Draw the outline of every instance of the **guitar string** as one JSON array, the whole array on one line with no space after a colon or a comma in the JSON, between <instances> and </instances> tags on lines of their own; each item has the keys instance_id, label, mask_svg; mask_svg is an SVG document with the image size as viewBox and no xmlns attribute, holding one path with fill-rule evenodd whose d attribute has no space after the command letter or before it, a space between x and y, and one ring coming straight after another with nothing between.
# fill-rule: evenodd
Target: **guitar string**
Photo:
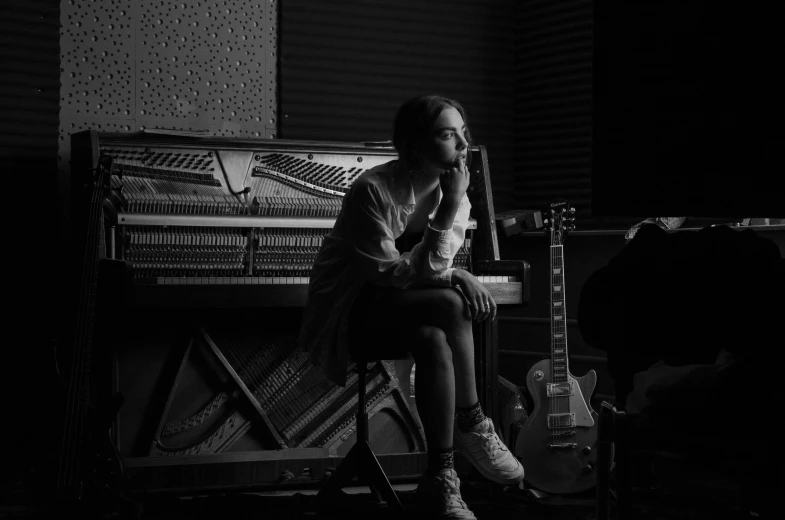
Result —
<instances>
[{"instance_id":1,"label":"guitar string","mask_svg":"<svg viewBox=\"0 0 785 520\"><path fill-rule=\"evenodd\" d=\"M563 411L564 397L559 393L557 399L558 406L557 411L558 415L555 444L562 438L563 428ZM554 257L555 261L553 268L552 274L555 278L554 282L560 282L560 276L555 276L555 269L557 269L561 266L560 257L561 250L558 244L555 249L555 253ZM563 384L563 372L562 374L563 361L560 353L557 353L556 359L558 359L559 365L558 364L559 372L558 376L559 378L558 385ZM563 320L554 321L556 331L559 331ZM561 301L561 291L564 287L559 287L560 291L554 291L558 300ZM563 311L560 307L559 312L563 319ZM556 313L555 307L553 312ZM554 349L556 346L554 343Z\"/></svg>"},{"instance_id":2,"label":"guitar string","mask_svg":"<svg viewBox=\"0 0 785 520\"><path fill-rule=\"evenodd\" d=\"M557 348L562 345L556 340L566 341L564 334L564 322L565 318L564 299L563 268L561 243L558 239L558 234L556 222L560 215L554 214L551 262L551 284L552 348L553 370L552 379L556 385L570 384L564 353L564 348ZM566 428L562 426L565 417L565 413L569 414L569 396L565 397L557 391L556 396L552 397L555 402L555 413L552 443L556 444L562 438ZM561 320L555 320L557 299L561 304L558 309ZM566 413L562 406L566 404L567 408ZM556 338L556 334L561 334L560 338ZM557 291L555 285L559 286ZM558 389L562 387L554 386Z\"/></svg>"},{"instance_id":3,"label":"guitar string","mask_svg":"<svg viewBox=\"0 0 785 520\"><path fill-rule=\"evenodd\" d=\"M69 400L76 408L76 416L71 426L75 430L72 438L72 446L67 455L72 458L69 465L70 472L67 483L72 485L78 477L81 461L79 461L79 446L83 441L82 437L84 434L83 423L86 412L84 405L80 405L80 400L89 397L85 395L80 395L86 373L90 369L84 365L89 362L87 344L90 339L89 327L84 321L80 319L79 329L76 335L77 344L86 346L80 349L74 344L74 350L77 356L75 363L71 369L74 386L73 400ZM89 289L95 281L93 275L95 260L90 253L95 248L95 237L91 233L86 238L85 260L83 264L81 293L80 298L80 310L88 306ZM100 186L92 192L91 207L88 219L88 229L93 229L97 221L98 215L96 209Z\"/></svg>"},{"instance_id":4,"label":"guitar string","mask_svg":"<svg viewBox=\"0 0 785 520\"><path fill-rule=\"evenodd\" d=\"M554 299L553 286L554 248L553 242L554 240L553 229L551 229L551 239L549 260L550 273L549 271L550 287L550 336L551 362L550 366L551 372L550 376L551 383L555 382L555 361L553 348L554 334L553 303ZM556 409L557 405L555 397L548 398L550 416L555 418ZM554 430L553 425L548 424L548 428L551 438L551 445L555 442ZM547 394L547 384L546 386L546 396Z\"/></svg>"},{"instance_id":5,"label":"guitar string","mask_svg":"<svg viewBox=\"0 0 785 520\"><path fill-rule=\"evenodd\" d=\"M89 340L89 331L80 318L74 337L75 342L73 350L71 372L65 418L63 442L61 446L60 466L58 470L58 484L62 487L72 484L79 468L79 463L77 459L79 442L83 433L83 427L82 423L85 412L82 407L77 405L78 392L83 382L84 364L87 354L86 349L81 349L77 347ZM86 286L95 282L95 274L90 272L90 266L95 264L95 259L90 254L95 245L95 237L88 233L86 239L83 266L81 276L82 283L80 287L79 309L85 309L87 297ZM98 219L97 206L98 195L100 187L92 192L90 212L88 216L88 230L93 228ZM103 177L103 173L99 170L99 180ZM77 417L71 418L75 412Z\"/></svg>"},{"instance_id":6,"label":"guitar string","mask_svg":"<svg viewBox=\"0 0 785 520\"><path fill-rule=\"evenodd\" d=\"M563 229L559 247L559 283L561 287L560 294L560 298L561 306L559 310L562 317L560 322L561 343L561 358L563 369L563 383L565 383L567 390L567 395L561 397L563 408L562 412L566 415L568 425L562 429L567 433L572 425L570 411L570 389L569 362L567 356L567 327L566 322L567 318L566 305L566 293L563 254Z\"/></svg>"},{"instance_id":7,"label":"guitar string","mask_svg":"<svg viewBox=\"0 0 785 520\"><path fill-rule=\"evenodd\" d=\"M550 263L550 271L549 275L551 296L550 300L551 332L551 384L557 383L557 362L555 354L555 333L554 300L555 296L554 279L555 257L556 251L554 243L556 237L554 228L552 228ZM558 416L560 405L558 398L554 395L549 400L551 413L554 423L550 429L551 435L551 445L555 444L558 431Z\"/></svg>"},{"instance_id":8,"label":"guitar string","mask_svg":"<svg viewBox=\"0 0 785 520\"><path fill-rule=\"evenodd\" d=\"M559 240L559 244L556 248L556 264L554 267L554 275L556 278L555 282L559 284L559 290L557 296L558 301L562 303L558 310L561 319L556 322L556 330L563 334L565 314L563 306L564 301L563 269L561 240ZM559 417L556 442L562 441L564 430L563 425L565 398L560 392L558 399L559 405ZM558 354L560 385L564 384L567 377L565 367L563 356L563 347ZM559 269L559 274L555 275L555 269Z\"/></svg>"},{"instance_id":9,"label":"guitar string","mask_svg":"<svg viewBox=\"0 0 785 520\"><path fill-rule=\"evenodd\" d=\"M564 406L564 409L560 408L559 412L566 415L561 416L566 418L567 426L563 427L560 426L561 440L567 439L566 435L572 427L572 419L570 407L571 385L570 379L569 360L567 357L567 294L565 286L564 263L564 249L563 232L558 247L558 264L557 268L559 269L558 282L560 286L559 297L561 304L559 308L559 313L561 317L559 328L561 344L560 361L563 368L564 384L567 390L567 395L560 396L560 405Z\"/></svg>"},{"instance_id":10,"label":"guitar string","mask_svg":"<svg viewBox=\"0 0 785 520\"><path fill-rule=\"evenodd\" d=\"M73 350L71 354L72 359L71 363L68 393L63 429L63 435L60 458L61 460L58 472L58 484L62 487L71 481L70 477L72 468L72 462L71 458L73 447L73 435L72 428L76 425L75 421L71 417L74 412L76 387L76 373L79 360L79 350L76 346L80 344L81 332L81 316L77 314L78 323L75 332ZM85 260L82 264L83 267L81 276L82 284L79 295L79 309L84 308L84 294L83 287L86 275L88 263L87 246L85 246ZM91 220L88 217L88 226Z\"/></svg>"}]
</instances>

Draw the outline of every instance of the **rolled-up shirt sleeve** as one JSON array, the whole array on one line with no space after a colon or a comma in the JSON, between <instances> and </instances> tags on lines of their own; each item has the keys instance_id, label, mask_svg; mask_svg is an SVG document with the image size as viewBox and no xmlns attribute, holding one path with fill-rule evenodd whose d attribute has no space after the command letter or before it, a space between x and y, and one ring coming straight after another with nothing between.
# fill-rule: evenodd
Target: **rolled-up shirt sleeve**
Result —
<instances>
[{"instance_id":1,"label":"rolled-up shirt sleeve","mask_svg":"<svg viewBox=\"0 0 785 520\"><path fill-rule=\"evenodd\" d=\"M452 228L447 230L434 230L429 224L424 233L422 241L413 247L412 251L401 255L395 245L395 236L391 227L391 219L390 208L384 208L381 196L373 185L364 185L352 190L349 195L347 213L352 231L352 239L354 246L354 258L361 275L367 280L375 285L405 288L415 283L425 283L443 286L451 286L452 266L453 258L463 243L468 223L470 205L465 195L460 204Z\"/></svg>"}]
</instances>

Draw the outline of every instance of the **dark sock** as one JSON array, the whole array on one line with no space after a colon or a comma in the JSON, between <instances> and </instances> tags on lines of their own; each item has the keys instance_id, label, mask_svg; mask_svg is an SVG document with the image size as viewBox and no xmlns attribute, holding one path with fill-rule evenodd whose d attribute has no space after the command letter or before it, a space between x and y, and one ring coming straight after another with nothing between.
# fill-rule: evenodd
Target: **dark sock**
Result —
<instances>
[{"instance_id":1,"label":"dark sock","mask_svg":"<svg viewBox=\"0 0 785 520\"><path fill-rule=\"evenodd\" d=\"M446 469L454 469L454 456L453 447L444 449L428 451L429 464L426 473L430 475L435 475L439 470Z\"/></svg>"},{"instance_id":2,"label":"dark sock","mask_svg":"<svg viewBox=\"0 0 785 520\"><path fill-rule=\"evenodd\" d=\"M468 431L478 424L482 422L486 417L483 412L479 402L479 401L474 405L467 408L457 407L457 423L459 428L464 431Z\"/></svg>"}]
</instances>

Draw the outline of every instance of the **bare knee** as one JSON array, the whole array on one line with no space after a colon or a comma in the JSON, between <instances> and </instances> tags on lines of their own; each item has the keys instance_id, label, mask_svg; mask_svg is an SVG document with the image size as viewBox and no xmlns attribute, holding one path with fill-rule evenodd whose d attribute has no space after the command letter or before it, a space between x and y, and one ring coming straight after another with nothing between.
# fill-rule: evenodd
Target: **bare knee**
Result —
<instances>
[{"instance_id":1,"label":"bare knee","mask_svg":"<svg viewBox=\"0 0 785 520\"><path fill-rule=\"evenodd\" d=\"M457 289L449 288L445 288L439 291L437 300L433 310L437 315L451 325L465 322L470 323L466 318L467 314L466 301Z\"/></svg>"},{"instance_id":2,"label":"bare knee","mask_svg":"<svg viewBox=\"0 0 785 520\"><path fill-rule=\"evenodd\" d=\"M417 328L415 332L414 342L416 346L413 350L413 354L417 363L426 364L432 364L438 366L452 366L452 352L445 333L441 328L435 326L425 325Z\"/></svg>"}]
</instances>

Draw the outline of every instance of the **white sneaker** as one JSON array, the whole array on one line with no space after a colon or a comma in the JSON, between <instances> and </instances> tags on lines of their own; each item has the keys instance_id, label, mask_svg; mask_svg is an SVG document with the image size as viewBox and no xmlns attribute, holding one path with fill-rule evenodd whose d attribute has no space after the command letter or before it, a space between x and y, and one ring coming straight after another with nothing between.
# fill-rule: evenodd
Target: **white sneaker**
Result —
<instances>
[{"instance_id":1,"label":"white sneaker","mask_svg":"<svg viewBox=\"0 0 785 520\"><path fill-rule=\"evenodd\" d=\"M462 499L460 492L460 481L454 469L440 470L436 475L423 475L420 479L417 489L417 498L422 508L437 515L435 518L454 520L477 520L477 518Z\"/></svg>"},{"instance_id":2,"label":"white sneaker","mask_svg":"<svg viewBox=\"0 0 785 520\"><path fill-rule=\"evenodd\" d=\"M496 433L491 419L486 417L483 421L467 432L461 430L456 422L454 426L454 447L475 466L482 475L495 482L506 485L517 485L524 477L524 469L521 463L504 444Z\"/></svg>"}]
</instances>

